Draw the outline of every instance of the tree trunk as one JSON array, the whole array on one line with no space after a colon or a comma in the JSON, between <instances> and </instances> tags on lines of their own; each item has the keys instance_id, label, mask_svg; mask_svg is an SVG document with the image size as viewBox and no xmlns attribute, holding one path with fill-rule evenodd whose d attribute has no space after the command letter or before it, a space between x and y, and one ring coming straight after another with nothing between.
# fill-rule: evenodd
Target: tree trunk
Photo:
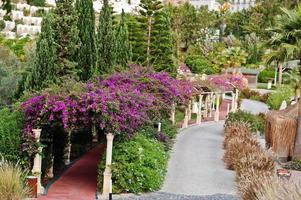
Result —
<instances>
[{"instance_id":1,"label":"tree trunk","mask_svg":"<svg viewBox=\"0 0 301 200\"><path fill-rule=\"evenodd\" d=\"M283 71L282 73L283 67L282 63L279 63L278 66L279 71L278 78L278 84L281 85L282 83L282 79Z\"/></svg>"},{"instance_id":2,"label":"tree trunk","mask_svg":"<svg viewBox=\"0 0 301 200\"><path fill-rule=\"evenodd\" d=\"M151 27L152 21L152 19L149 15L148 20L148 29L147 44L147 67L150 67L150 53L151 37L151 33L152 25Z\"/></svg>"},{"instance_id":3,"label":"tree trunk","mask_svg":"<svg viewBox=\"0 0 301 200\"><path fill-rule=\"evenodd\" d=\"M297 159L301 159L301 98L299 98L298 107L298 113L297 126L298 124L297 131L295 144L294 153L294 158ZM301 66L299 66L299 71L301 76ZM301 77L300 79L300 85L301 83ZM301 65L301 61L300 59L300 63Z\"/></svg>"}]
</instances>

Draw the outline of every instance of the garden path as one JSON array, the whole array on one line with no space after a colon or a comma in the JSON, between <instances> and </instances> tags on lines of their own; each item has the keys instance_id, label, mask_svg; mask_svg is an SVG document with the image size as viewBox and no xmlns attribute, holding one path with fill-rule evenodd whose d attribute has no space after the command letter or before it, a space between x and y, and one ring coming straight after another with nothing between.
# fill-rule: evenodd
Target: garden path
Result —
<instances>
[{"instance_id":1,"label":"garden path","mask_svg":"<svg viewBox=\"0 0 301 200\"><path fill-rule=\"evenodd\" d=\"M242 111L246 111L252 113L252 114L256 114L265 113L269 111L269 109L267 105L265 103L253 100L247 99L242 99L241 105L240 108Z\"/></svg>"},{"instance_id":2,"label":"garden path","mask_svg":"<svg viewBox=\"0 0 301 200\"><path fill-rule=\"evenodd\" d=\"M233 199L236 193L234 185L234 172L226 169L222 160L223 154L222 144L223 142L223 122L216 123L214 122L207 122L200 125L193 126L180 132L176 140L171 158L169 162L168 172L162 192L174 194L187 195L211 195L222 194L230 197L229 199Z\"/></svg>"},{"instance_id":3,"label":"garden path","mask_svg":"<svg viewBox=\"0 0 301 200\"><path fill-rule=\"evenodd\" d=\"M99 145L94 148L88 152L70 167L58 180L51 185L46 196L39 196L38 200L96 200L97 166L101 156L100 156L104 149L104 145Z\"/></svg>"}]
</instances>

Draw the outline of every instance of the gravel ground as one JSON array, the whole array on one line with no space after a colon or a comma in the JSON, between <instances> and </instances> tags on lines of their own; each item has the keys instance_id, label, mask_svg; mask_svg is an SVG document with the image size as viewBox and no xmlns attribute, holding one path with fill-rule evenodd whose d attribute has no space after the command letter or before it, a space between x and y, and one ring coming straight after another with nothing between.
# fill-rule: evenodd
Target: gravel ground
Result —
<instances>
[{"instance_id":1,"label":"gravel ground","mask_svg":"<svg viewBox=\"0 0 301 200\"><path fill-rule=\"evenodd\" d=\"M179 195L160 192L159 193L155 193L144 195L139 196L135 195L130 195L114 196L113 199L116 200L239 200L238 198L232 195L221 194L209 195L201 196L183 195Z\"/></svg>"}]
</instances>

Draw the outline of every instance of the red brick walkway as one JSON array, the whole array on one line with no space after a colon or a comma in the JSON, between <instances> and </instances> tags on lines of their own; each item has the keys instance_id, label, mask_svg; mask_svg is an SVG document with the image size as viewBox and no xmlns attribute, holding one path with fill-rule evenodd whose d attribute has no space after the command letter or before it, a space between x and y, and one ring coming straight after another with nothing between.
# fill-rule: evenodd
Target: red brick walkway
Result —
<instances>
[{"instance_id":1,"label":"red brick walkway","mask_svg":"<svg viewBox=\"0 0 301 200\"><path fill-rule=\"evenodd\" d=\"M95 200L96 198L97 169L98 164L102 153L104 149L104 145L99 145L94 148L88 152L79 160L70 167L55 183L51 185L46 196L42 196L37 199L39 200Z\"/></svg>"}]
</instances>

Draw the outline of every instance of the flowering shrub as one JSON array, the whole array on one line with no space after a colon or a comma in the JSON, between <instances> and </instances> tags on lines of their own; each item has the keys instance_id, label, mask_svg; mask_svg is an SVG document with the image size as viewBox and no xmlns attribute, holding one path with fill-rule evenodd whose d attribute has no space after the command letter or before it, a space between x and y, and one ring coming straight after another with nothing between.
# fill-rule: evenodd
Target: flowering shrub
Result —
<instances>
[{"instance_id":1,"label":"flowering shrub","mask_svg":"<svg viewBox=\"0 0 301 200\"><path fill-rule=\"evenodd\" d=\"M83 91L78 94L73 94L57 95L46 93L33 97L22 104L21 107L25 115L24 136L28 136L31 132L32 128L36 128L45 124L59 124L67 130L71 130L85 126L89 126L94 123L107 133L132 135L140 126L154 118L158 117L162 114L166 114L170 110L173 103L181 104L186 103L192 94L192 87L190 82L181 80L174 79L164 72L158 73L142 68L135 67L130 70L125 72L115 74L103 80L98 79L93 83L86 84Z\"/></svg>"},{"instance_id":2,"label":"flowering shrub","mask_svg":"<svg viewBox=\"0 0 301 200\"><path fill-rule=\"evenodd\" d=\"M227 90L233 90L234 88L234 87L239 89L240 90L247 88L248 84L247 80L241 75L229 75L224 74L220 75L214 76L210 78L210 81L221 89L226 91Z\"/></svg>"}]
</instances>

